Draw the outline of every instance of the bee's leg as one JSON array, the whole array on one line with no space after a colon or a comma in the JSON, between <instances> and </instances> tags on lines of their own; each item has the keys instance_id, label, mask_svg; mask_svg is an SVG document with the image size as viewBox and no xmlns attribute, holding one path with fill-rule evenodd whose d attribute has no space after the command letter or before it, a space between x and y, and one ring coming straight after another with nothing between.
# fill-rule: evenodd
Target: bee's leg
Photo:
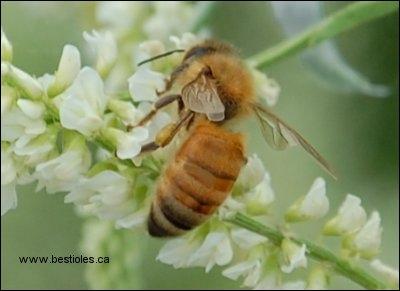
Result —
<instances>
[{"instance_id":1,"label":"bee's leg","mask_svg":"<svg viewBox=\"0 0 400 291\"><path fill-rule=\"evenodd\" d=\"M192 115L192 116L188 121L186 125L186 130L189 130L193 123L195 118L195 115Z\"/></svg>"},{"instance_id":2,"label":"bee's leg","mask_svg":"<svg viewBox=\"0 0 400 291\"><path fill-rule=\"evenodd\" d=\"M157 95L160 96L164 94L170 90L171 90L172 86L173 86L174 80L173 78L169 78L171 79L166 79L165 82L165 89L161 91L156 91Z\"/></svg>"},{"instance_id":3,"label":"bee's leg","mask_svg":"<svg viewBox=\"0 0 400 291\"><path fill-rule=\"evenodd\" d=\"M164 94L170 90L173 86L176 80L179 76L188 66L187 64L181 64L171 73L170 78L165 81L165 88L164 90L159 92L157 91L158 96L160 96Z\"/></svg>"},{"instance_id":4,"label":"bee's leg","mask_svg":"<svg viewBox=\"0 0 400 291\"><path fill-rule=\"evenodd\" d=\"M175 94L171 95L168 95L161 98L156 101L153 106L153 109L135 125L129 125L127 126L128 131L129 131L135 127L144 125L145 124L156 114L158 110L177 100L181 100L181 95L179 94Z\"/></svg>"},{"instance_id":5,"label":"bee's leg","mask_svg":"<svg viewBox=\"0 0 400 291\"><path fill-rule=\"evenodd\" d=\"M153 151L159 148L160 146L158 145L154 142L150 142L146 144L141 147L141 151L140 154L143 154L144 153Z\"/></svg>"},{"instance_id":6,"label":"bee's leg","mask_svg":"<svg viewBox=\"0 0 400 291\"><path fill-rule=\"evenodd\" d=\"M178 121L178 122L171 123L167 125L162 129L159 131L156 137L154 142L151 142L146 144L142 146L141 153L157 150L160 147L164 147L170 143L179 131L186 123L188 121L194 116L194 112L188 111L183 114L183 115Z\"/></svg>"}]
</instances>

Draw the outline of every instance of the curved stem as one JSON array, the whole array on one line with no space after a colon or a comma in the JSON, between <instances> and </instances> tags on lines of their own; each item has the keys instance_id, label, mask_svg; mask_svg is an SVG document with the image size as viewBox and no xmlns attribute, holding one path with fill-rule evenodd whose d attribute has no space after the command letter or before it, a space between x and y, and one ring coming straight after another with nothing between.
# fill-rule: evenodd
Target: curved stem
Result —
<instances>
[{"instance_id":1,"label":"curved stem","mask_svg":"<svg viewBox=\"0 0 400 291\"><path fill-rule=\"evenodd\" d=\"M249 58L248 57L248 62L255 67L261 68L265 68L278 61L290 55L296 54L302 50L316 45L345 31L355 27L363 23L383 16L398 10L399 6L398 2L390 2L371 1L367 2L357 2L349 5L341 10L326 18L321 22L305 31L294 38L284 41L277 45L263 51Z\"/></svg>"},{"instance_id":2,"label":"curved stem","mask_svg":"<svg viewBox=\"0 0 400 291\"><path fill-rule=\"evenodd\" d=\"M325 262L331 265L336 272L369 290L387 289L386 284L378 280L369 274L362 268L353 264L347 260L340 258L330 251L306 239L292 238L291 236L291 240L297 243L306 245L308 256L316 260ZM226 220L231 223L266 237L273 243L279 246L285 237L284 234L277 230L262 224L259 222L241 213L237 213L231 218Z\"/></svg>"}]
</instances>

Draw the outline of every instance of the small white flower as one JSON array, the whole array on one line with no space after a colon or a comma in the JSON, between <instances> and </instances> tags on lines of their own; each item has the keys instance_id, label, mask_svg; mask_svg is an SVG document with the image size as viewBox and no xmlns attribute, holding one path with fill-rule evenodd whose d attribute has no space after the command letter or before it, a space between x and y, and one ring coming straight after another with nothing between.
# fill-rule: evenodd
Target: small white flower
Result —
<instances>
[{"instance_id":1,"label":"small white flower","mask_svg":"<svg viewBox=\"0 0 400 291\"><path fill-rule=\"evenodd\" d=\"M4 112L2 116L1 123L1 140L4 141L14 142L20 143L31 139L39 135L44 133L46 129L46 124L43 119L44 108L41 103L28 100L24 99L19 99L16 106L12 106L9 110Z\"/></svg>"},{"instance_id":2,"label":"small white flower","mask_svg":"<svg viewBox=\"0 0 400 291\"><path fill-rule=\"evenodd\" d=\"M65 145L65 151L60 155L55 158L44 162L37 165L35 175L38 181L37 191L46 186L46 191L50 194L63 191L70 191L78 181L79 177L87 172L90 166L91 160L90 153L85 144L85 140L80 136L71 133L68 138L71 139Z\"/></svg>"},{"instance_id":3,"label":"small white flower","mask_svg":"<svg viewBox=\"0 0 400 291\"><path fill-rule=\"evenodd\" d=\"M272 106L276 105L277 101L278 101L281 89L278 83L274 80L269 78L263 73L257 70L252 71L256 89L256 93L261 99L265 100L268 106Z\"/></svg>"},{"instance_id":4,"label":"small white flower","mask_svg":"<svg viewBox=\"0 0 400 291\"><path fill-rule=\"evenodd\" d=\"M51 194L59 192L68 191L72 189L79 176L83 173L88 169L88 165L84 162L81 154L77 151L69 151L61 155L56 158L50 160L39 164L36 168L36 177L38 181L37 191L45 187L47 193Z\"/></svg>"},{"instance_id":5,"label":"small white flower","mask_svg":"<svg viewBox=\"0 0 400 291\"><path fill-rule=\"evenodd\" d=\"M302 247L288 239L284 239L281 244L283 259L283 265L281 265L281 270L285 273L290 273L295 269L300 267L307 268L306 247L303 243Z\"/></svg>"},{"instance_id":6,"label":"small white flower","mask_svg":"<svg viewBox=\"0 0 400 291\"><path fill-rule=\"evenodd\" d=\"M188 32L184 33L183 33L181 38L180 38L176 36L170 36L170 41L173 42L177 49L182 49L186 50L190 48L200 42L200 38L193 34Z\"/></svg>"},{"instance_id":7,"label":"small white flower","mask_svg":"<svg viewBox=\"0 0 400 291\"><path fill-rule=\"evenodd\" d=\"M358 254L362 257L366 259L371 259L378 254L380 250L381 238L382 234L381 219L379 214L377 211L373 211L369 219L361 229L345 238L344 243L344 247Z\"/></svg>"},{"instance_id":8,"label":"small white flower","mask_svg":"<svg viewBox=\"0 0 400 291\"><path fill-rule=\"evenodd\" d=\"M388 281L391 286L398 289L399 285L399 271L391 267L386 265L379 260L380 259L374 259L370 264L370 266L386 280Z\"/></svg>"},{"instance_id":9,"label":"small white flower","mask_svg":"<svg viewBox=\"0 0 400 291\"><path fill-rule=\"evenodd\" d=\"M17 102L18 107L20 108L25 115L32 119L38 119L42 117L45 111L45 107L41 102L37 102L26 99L19 99Z\"/></svg>"},{"instance_id":10,"label":"small white flower","mask_svg":"<svg viewBox=\"0 0 400 291\"><path fill-rule=\"evenodd\" d=\"M4 61L11 62L13 54L13 51L11 43L10 43L5 34L3 30L3 28L1 28L1 60Z\"/></svg>"},{"instance_id":11,"label":"small white flower","mask_svg":"<svg viewBox=\"0 0 400 291\"><path fill-rule=\"evenodd\" d=\"M72 84L79 72L81 67L81 62L79 50L75 46L71 45L65 45L62 54L55 76L53 83L49 86L48 91L49 96L55 96L63 91Z\"/></svg>"},{"instance_id":12,"label":"small white flower","mask_svg":"<svg viewBox=\"0 0 400 291\"><path fill-rule=\"evenodd\" d=\"M362 227L365 223L367 219L367 215L365 211L361 205L361 199L358 197L351 194L347 194L345 200L340 207L337 215L326 223L322 232L326 235L339 235L348 234L352 232L356 231Z\"/></svg>"},{"instance_id":13,"label":"small white flower","mask_svg":"<svg viewBox=\"0 0 400 291\"><path fill-rule=\"evenodd\" d=\"M260 259L249 259L249 260L236 264L226 269L222 273L223 275L233 280L237 280L241 276L245 277L243 285L247 287L253 287L259 282L262 272L262 264Z\"/></svg>"},{"instance_id":14,"label":"small white flower","mask_svg":"<svg viewBox=\"0 0 400 291\"><path fill-rule=\"evenodd\" d=\"M255 187L244 195L244 199L246 204L246 209L249 214L254 215L261 215L267 213L268 208L270 204L274 201L274 192L271 186L270 182L270 177L268 173L265 173L262 181Z\"/></svg>"},{"instance_id":15,"label":"small white flower","mask_svg":"<svg viewBox=\"0 0 400 291\"><path fill-rule=\"evenodd\" d=\"M231 245L230 240L228 236L225 232L219 231L214 232L210 232L205 239L203 243L189 258L188 263L191 266L198 266L205 267L205 271L208 273L213 267L215 265L223 266L229 263L232 259L233 255L233 251Z\"/></svg>"},{"instance_id":16,"label":"small white flower","mask_svg":"<svg viewBox=\"0 0 400 291\"><path fill-rule=\"evenodd\" d=\"M67 203L74 203L77 205L81 206L83 211L96 215L101 219L114 220L120 219L129 215L133 212L132 204L132 200L130 196L130 185L128 180L120 174L114 171L109 170L105 170L89 178L82 177L70 193L65 196L64 201Z\"/></svg>"},{"instance_id":17,"label":"small white flower","mask_svg":"<svg viewBox=\"0 0 400 291\"><path fill-rule=\"evenodd\" d=\"M138 111L136 107L130 102L116 99L111 99L108 104L108 108L112 111L126 124L135 124L138 119Z\"/></svg>"},{"instance_id":18,"label":"small white flower","mask_svg":"<svg viewBox=\"0 0 400 291\"><path fill-rule=\"evenodd\" d=\"M27 73L16 67L12 65L8 65L8 70L6 76L11 79L13 83L24 91L27 95L29 97L33 99L39 99L42 95L43 93L41 84L34 78Z\"/></svg>"},{"instance_id":19,"label":"small white flower","mask_svg":"<svg viewBox=\"0 0 400 291\"><path fill-rule=\"evenodd\" d=\"M125 132L121 130L114 128L104 128L103 133L104 137L110 142L116 146L117 150L116 155L121 159L131 159L135 157L140 153L141 147L144 142L148 137L148 130L143 127L135 127L129 132Z\"/></svg>"},{"instance_id":20,"label":"small white flower","mask_svg":"<svg viewBox=\"0 0 400 291\"><path fill-rule=\"evenodd\" d=\"M325 181L320 177L315 180L308 193L303 197L292 205L289 209L285 215L285 219L290 222L302 221L321 218L328 212L329 208L329 201L326 195L326 190Z\"/></svg>"},{"instance_id":21,"label":"small white flower","mask_svg":"<svg viewBox=\"0 0 400 291\"><path fill-rule=\"evenodd\" d=\"M250 231L243 228L236 228L231 231L231 235L232 239L241 249L248 250L254 247L267 241L269 240L267 238L256 233Z\"/></svg>"},{"instance_id":22,"label":"small white flower","mask_svg":"<svg viewBox=\"0 0 400 291\"><path fill-rule=\"evenodd\" d=\"M247 163L241 171L239 176L237 180L237 184L241 185L246 189L244 190L248 190L252 189L262 182L265 177L266 171L262 162L256 154L252 154L248 159Z\"/></svg>"},{"instance_id":23,"label":"small white flower","mask_svg":"<svg viewBox=\"0 0 400 291\"><path fill-rule=\"evenodd\" d=\"M56 136L53 130L51 130L40 135L34 136L26 135L20 138L15 142L13 150L16 155L22 156L26 156L25 164L32 166L43 161L50 152L54 149Z\"/></svg>"},{"instance_id":24,"label":"small white flower","mask_svg":"<svg viewBox=\"0 0 400 291\"><path fill-rule=\"evenodd\" d=\"M38 80L38 81L41 85L44 91L48 91L49 87L53 84L55 80L55 76L47 73L46 73L36 79Z\"/></svg>"},{"instance_id":25,"label":"small white flower","mask_svg":"<svg viewBox=\"0 0 400 291\"><path fill-rule=\"evenodd\" d=\"M316 266L310 273L308 278L307 287L308 290L323 290L327 289L329 281L328 275L325 269L321 266Z\"/></svg>"},{"instance_id":26,"label":"small white flower","mask_svg":"<svg viewBox=\"0 0 400 291\"><path fill-rule=\"evenodd\" d=\"M108 31L100 33L94 30L93 29L92 33L84 32L83 35L84 38L88 43L91 49L96 55L96 69L102 77L106 77L114 65L117 59L118 52L117 45L116 41L112 33Z\"/></svg>"},{"instance_id":27,"label":"small white flower","mask_svg":"<svg viewBox=\"0 0 400 291\"><path fill-rule=\"evenodd\" d=\"M135 228L139 228L143 229L145 228L147 219L149 214L149 210L148 207L143 207L134 213L120 219L116 221L116 227L119 228L128 228L132 229Z\"/></svg>"},{"instance_id":28,"label":"small white flower","mask_svg":"<svg viewBox=\"0 0 400 291\"><path fill-rule=\"evenodd\" d=\"M129 91L131 96L134 101L154 101L158 98L157 93L165 89L165 79L162 73L153 71L148 68L144 67L139 67L135 73L128 79L129 85Z\"/></svg>"},{"instance_id":29,"label":"small white flower","mask_svg":"<svg viewBox=\"0 0 400 291\"><path fill-rule=\"evenodd\" d=\"M122 159L126 159L136 157L140 152L141 146L148 137L148 132L145 128L141 127L135 127L131 132L127 133L120 134L118 138L117 151L117 156Z\"/></svg>"},{"instance_id":30,"label":"small white flower","mask_svg":"<svg viewBox=\"0 0 400 291\"><path fill-rule=\"evenodd\" d=\"M61 123L65 128L77 130L88 137L103 126L103 114L106 108L107 101L108 97L104 94L104 85L98 73L91 68L85 67L80 72L72 85L65 93L65 98L61 101L60 110L60 117Z\"/></svg>"},{"instance_id":31,"label":"small white flower","mask_svg":"<svg viewBox=\"0 0 400 291\"><path fill-rule=\"evenodd\" d=\"M201 243L201 239L192 234L183 237L170 240L162 247L156 259L166 264L172 265L175 268L182 268L190 266L188 262L192 254L200 247Z\"/></svg>"}]
</instances>

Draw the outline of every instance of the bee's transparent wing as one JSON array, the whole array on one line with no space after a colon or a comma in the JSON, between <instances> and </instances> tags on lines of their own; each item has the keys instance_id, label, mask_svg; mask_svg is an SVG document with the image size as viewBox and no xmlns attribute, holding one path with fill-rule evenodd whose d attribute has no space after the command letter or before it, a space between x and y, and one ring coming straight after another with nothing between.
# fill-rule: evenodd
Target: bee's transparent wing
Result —
<instances>
[{"instance_id":1,"label":"bee's transparent wing","mask_svg":"<svg viewBox=\"0 0 400 291\"><path fill-rule=\"evenodd\" d=\"M218 95L217 89L214 80L208 77L204 74L200 74L195 80L184 87L182 91L182 99L184 103L185 107L195 112L200 113L206 114L208 119L212 121L220 121L224 120L225 116L225 108L221 100Z\"/></svg>"},{"instance_id":2,"label":"bee's transparent wing","mask_svg":"<svg viewBox=\"0 0 400 291\"><path fill-rule=\"evenodd\" d=\"M260 104L257 103L253 105L253 109L257 117L260 122L262 133L265 139L270 146L275 149L279 150L283 150L291 146L299 145L307 151L318 163L323 169L327 171L330 175L336 179L336 175L335 172L325 159L321 156L313 146L308 142L296 131L274 114L266 108Z\"/></svg>"}]
</instances>

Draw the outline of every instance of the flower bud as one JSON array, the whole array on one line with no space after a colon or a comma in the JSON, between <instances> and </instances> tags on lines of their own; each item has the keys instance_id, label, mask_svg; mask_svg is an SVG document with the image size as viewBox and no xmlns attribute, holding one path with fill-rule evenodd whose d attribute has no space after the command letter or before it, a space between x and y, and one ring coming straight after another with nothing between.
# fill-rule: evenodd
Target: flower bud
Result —
<instances>
[{"instance_id":1,"label":"flower bud","mask_svg":"<svg viewBox=\"0 0 400 291\"><path fill-rule=\"evenodd\" d=\"M60 109L60 120L63 127L76 130L86 136L90 136L104 126L103 116L107 105L108 97L104 92L104 85L102 80L96 71L90 68L86 67L81 70L70 88L66 92L66 96L61 100L59 105Z\"/></svg>"},{"instance_id":2,"label":"flower bud","mask_svg":"<svg viewBox=\"0 0 400 291\"><path fill-rule=\"evenodd\" d=\"M111 99L108 104L108 108L113 112L125 122L129 124L134 124L138 119L138 115L142 115L138 112L138 109L130 102L120 100L116 99Z\"/></svg>"},{"instance_id":3,"label":"flower bud","mask_svg":"<svg viewBox=\"0 0 400 291\"><path fill-rule=\"evenodd\" d=\"M25 115L32 119L37 119L42 117L44 113L45 109L45 107L42 103L33 101L26 99L19 99L17 102L18 107L20 108Z\"/></svg>"},{"instance_id":4,"label":"flower bud","mask_svg":"<svg viewBox=\"0 0 400 291\"><path fill-rule=\"evenodd\" d=\"M165 89L165 82L163 74L153 71L148 68L144 67L139 67L135 73L128 79L129 85L129 89L131 96L134 101L154 101L158 98L157 93Z\"/></svg>"},{"instance_id":5,"label":"flower bud","mask_svg":"<svg viewBox=\"0 0 400 291\"><path fill-rule=\"evenodd\" d=\"M262 181L254 188L245 194L246 211L252 215L259 215L266 214L268 210L269 205L274 201L274 193L271 187L270 182L270 178L268 173L265 173Z\"/></svg>"},{"instance_id":6,"label":"flower bud","mask_svg":"<svg viewBox=\"0 0 400 291\"><path fill-rule=\"evenodd\" d=\"M295 269L301 267L306 268L307 266L307 259L305 255L306 253L306 247L304 244L300 246L289 239L284 239L282 242L281 246L283 258L283 265L281 265L281 270L285 273L290 273Z\"/></svg>"},{"instance_id":7,"label":"flower bud","mask_svg":"<svg viewBox=\"0 0 400 291\"><path fill-rule=\"evenodd\" d=\"M84 39L87 41L91 49L96 55L96 69L103 78L105 78L116 63L118 51L116 41L112 33L108 31L101 33L94 30L93 29L92 33L84 32L83 35Z\"/></svg>"},{"instance_id":8,"label":"flower bud","mask_svg":"<svg viewBox=\"0 0 400 291\"><path fill-rule=\"evenodd\" d=\"M5 77L8 77L11 81L12 82L21 89L22 89L27 96L33 99L37 99L41 97L43 93L41 85L37 80L25 72L12 65L9 65L8 70L8 71Z\"/></svg>"},{"instance_id":9,"label":"flower bud","mask_svg":"<svg viewBox=\"0 0 400 291\"><path fill-rule=\"evenodd\" d=\"M294 222L303 221L321 218L328 212L329 208L329 201L326 195L325 181L321 178L317 178L314 182L309 191L305 196L301 198L292 205L289 209L285 215L286 221L290 222Z\"/></svg>"},{"instance_id":10,"label":"flower bud","mask_svg":"<svg viewBox=\"0 0 400 291\"><path fill-rule=\"evenodd\" d=\"M48 91L48 96L52 97L57 95L64 91L66 88L70 86L78 74L80 70L81 66L81 62L79 50L75 46L71 45L65 45L62 54L55 76L54 82L49 86Z\"/></svg>"},{"instance_id":11,"label":"flower bud","mask_svg":"<svg viewBox=\"0 0 400 291\"><path fill-rule=\"evenodd\" d=\"M380 224L381 220L379 213L375 210L371 215L369 219L362 228L358 231L354 233L347 236L343 242L344 249L350 250L353 254L357 254L364 258L368 260L371 259L379 253L380 249L382 230L382 228Z\"/></svg>"},{"instance_id":12,"label":"flower bud","mask_svg":"<svg viewBox=\"0 0 400 291\"><path fill-rule=\"evenodd\" d=\"M339 209L337 215L326 223L323 229L323 233L326 235L342 235L350 233L355 231L361 228L365 224L367 217L365 211L362 207L360 198L351 194L348 194Z\"/></svg>"}]
</instances>

